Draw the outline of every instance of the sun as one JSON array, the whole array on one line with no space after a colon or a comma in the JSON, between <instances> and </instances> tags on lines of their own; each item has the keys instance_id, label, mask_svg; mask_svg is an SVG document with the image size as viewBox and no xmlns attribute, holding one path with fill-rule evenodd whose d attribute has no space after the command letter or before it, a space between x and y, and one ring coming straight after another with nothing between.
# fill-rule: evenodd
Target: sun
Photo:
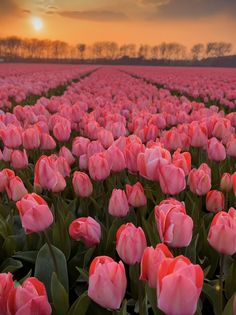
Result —
<instances>
[{"instance_id":1,"label":"sun","mask_svg":"<svg viewBox=\"0 0 236 315\"><path fill-rule=\"evenodd\" d=\"M38 32L42 30L43 26L43 22L41 18L37 17L32 17L31 19L31 23L34 29L34 30Z\"/></svg>"}]
</instances>

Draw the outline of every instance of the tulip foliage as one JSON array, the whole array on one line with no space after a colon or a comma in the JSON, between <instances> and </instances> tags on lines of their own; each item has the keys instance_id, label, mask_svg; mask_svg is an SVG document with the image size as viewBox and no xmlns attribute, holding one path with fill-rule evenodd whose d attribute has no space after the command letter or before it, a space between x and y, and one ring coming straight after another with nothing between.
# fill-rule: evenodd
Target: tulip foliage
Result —
<instances>
[{"instance_id":1,"label":"tulip foliage","mask_svg":"<svg viewBox=\"0 0 236 315\"><path fill-rule=\"evenodd\" d=\"M40 66L33 75L30 66L16 66L12 72L0 67L0 237L0 315L88 315L92 314L131 315L137 314L146 315L202 315L206 314L225 315L236 315L236 116L236 70L222 70L225 76L217 76L217 71L134 67L55 66Z\"/></svg>"}]
</instances>

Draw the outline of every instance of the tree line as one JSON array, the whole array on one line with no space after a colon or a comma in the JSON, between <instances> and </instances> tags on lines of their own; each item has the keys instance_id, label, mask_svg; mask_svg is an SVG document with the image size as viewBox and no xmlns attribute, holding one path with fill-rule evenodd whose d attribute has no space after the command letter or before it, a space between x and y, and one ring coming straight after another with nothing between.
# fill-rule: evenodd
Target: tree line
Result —
<instances>
[{"instance_id":1,"label":"tree line","mask_svg":"<svg viewBox=\"0 0 236 315\"><path fill-rule=\"evenodd\" d=\"M205 45L201 43L195 44L189 51L184 45L177 43L166 43L164 42L154 46L129 44L119 45L115 42L111 41L106 41L96 42L91 45L80 43L76 45L70 45L66 42L58 40L38 39L25 39L11 35L10 37L0 38L0 58L13 59L68 59L91 60L105 59L108 60L116 60L124 58L137 58L145 60L199 60L210 57L218 57L230 55L232 53L233 47L231 43L225 42L210 42Z\"/></svg>"}]
</instances>

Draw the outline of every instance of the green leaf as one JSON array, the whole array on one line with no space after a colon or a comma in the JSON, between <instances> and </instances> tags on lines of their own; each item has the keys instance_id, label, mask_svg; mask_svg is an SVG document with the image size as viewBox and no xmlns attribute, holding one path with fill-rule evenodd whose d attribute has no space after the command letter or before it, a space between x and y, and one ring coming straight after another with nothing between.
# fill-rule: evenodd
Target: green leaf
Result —
<instances>
[{"instance_id":1,"label":"green leaf","mask_svg":"<svg viewBox=\"0 0 236 315\"><path fill-rule=\"evenodd\" d=\"M216 288L216 287L206 283L204 283L203 290L202 290L205 295L206 295L208 299L211 303L213 307L215 315L221 315L219 309L219 292Z\"/></svg>"},{"instance_id":2,"label":"green leaf","mask_svg":"<svg viewBox=\"0 0 236 315\"><path fill-rule=\"evenodd\" d=\"M127 315L127 302L126 298L123 302L121 307L119 311L116 312L116 315Z\"/></svg>"},{"instance_id":3,"label":"green leaf","mask_svg":"<svg viewBox=\"0 0 236 315\"><path fill-rule=\"evenodd\" d=\"M1 273L5 273L10 272L12 273L19 269L23 267L23 264L18 260L16 260L12 258L8 258L1 264L0 269Z\"/></svg>"},{"instance_id":4,"label":"green leaf","mask_svg":"<svg viewBox=\"0 0 236 315\"><path fill-rule=\"evenodd\" d=\"M188 247L187 247L185 252L185 256L188 257L193 264L196 263L196 259L197 255L196 254L197 248L197 244L199 236L199 234L197 234L192 240Z\"/></svg>"},{"instance_id":5,"label":"green leaf","mask_svg":"<svg viewBox=\"0 0 236 315\"><path fill-rule=\"evenodd\" d=\"M226 297L229 299L236 291L236 261L234 261L229 269L227 276L225 280L225 287Z\"/></svg>"},{"instance_id":6,"label":"green leaf","mask_svg":"<svg viewBox=\"0 0 236 315\"><path fill-rule=\"evenodd\" d=\"M76 268L79 272L85 281L88 282L89 278L89 275L87 271L81 268L77 267Z\"/></svg>"},{"instance_id":7,"label":"green leaf","mask_svg":"<svg viewBox=\"0 0 236 315\"><path fill-rule=\"evenodd\" d=\"M20 252L22 251L18 252L16 252L15 255L12 256L15 258L17 258L31 263L34 264L37 257L37 251L28 251L22 252L24 251Z\"/></svg>"},{"instance_id":8,"label":"green leaf","mask_svg":"<svg viewBox=\"0 0 236 315\"><path fill-rule=\"evenodd\" d=\"M223 311L222 315L234 315L233 312L233 306L235 295L233 295L228 302L225 307Z\"/></svg>"},{"instance_id":9,"label":"green leaf","mask_svg":"<svg viewBox=\"0 0 236 315\"><path fill-rule=\"evenodd\" d=\"M116 238L116 233L121 224L121 220L117 219L115 219L112 224L109 230L107 238L106 251L107 255L110 255L113 250L114 250L114 246Z\"/></svg>"},{"instance_id":10,"label":"green leaf","mask_svg":"<svg viewBox=\"0 0 236 315\"><path fill-rule=\"evenodd\" d=\"M36 277L45 284L46 289L49 297L49 300L51 300L51 280L53 272L56 272L52 256L50 252L48 244L44 244L38 253L35 265L35 277ZM53 246L52 245L52 250L54 254L58 270L58 274L57 275L59 279L59 280L64 287L67 293L69 288L68 279L68 273L67 268L66 259L63 253L57 248Z\"/></svg>"},{"instance_id":11,"label":"green leaf","mask_svg":"<svg viewBox=\"0 0 236 315\"><path fill-rule=\"evenodd\" d=\"M85 315L88 309L90 302L90 300L88 296L87 292L84 292L74 303L71 307L67 315Z\"/></svg>"},{"instance_id":12,"label":"green leaf","mask_svg":"<svg viewBox=\"0 0 236 315\"><path fill-rule=\"evenodd\" d=\"M160 310L157 308L157 297L156 290L152 288L151 288L146 284L145 288L148 300L150 304L154 314L157 315L163 315L164 313Z\"/></svg>"},{"instance_id":13,"label":"green leaf","mask_svg":"<svg viewBox=\"0 0 236 315\"><path fill-rule=\"evenodd\" d=\"M53 272L51 280L51 291L53 307L55 311L55 314L60 315L65 315L69 308L69 300L68 295L64 287L59 280L57 275Z\"/></svg>"}]
</instances>

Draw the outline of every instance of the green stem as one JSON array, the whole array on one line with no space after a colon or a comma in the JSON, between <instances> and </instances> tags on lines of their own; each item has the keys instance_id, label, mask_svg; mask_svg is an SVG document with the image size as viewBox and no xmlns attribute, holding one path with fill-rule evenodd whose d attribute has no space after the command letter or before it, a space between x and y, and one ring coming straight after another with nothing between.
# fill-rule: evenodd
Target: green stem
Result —
<instances>
[{"instance_id":1,"label":"green stem","mask_svg":"<svg viewBox=\"0 0 236 315\"><path fill-rule=\"evenodd\" d=\"M55 271L58 276L59 274L59 272L57 263L55 255L53 250L52 245L48 236L47 232L45 231L43 232L48 246L49 248L50 253L53 261Z\"/></svg>"},{"instance_id":2,"label":"green stem","mask_svg":"<svg viewBox=\"0 0 236 315\"><path fill-rule=\"evenodd\" d=\"M219 282L220 288L219 295L220 293L219 302L219 314L222 314L223 308L223 275L224 259L224 254L221 254L220 259L220 275Z\"/></svg>"}]
</instances>

